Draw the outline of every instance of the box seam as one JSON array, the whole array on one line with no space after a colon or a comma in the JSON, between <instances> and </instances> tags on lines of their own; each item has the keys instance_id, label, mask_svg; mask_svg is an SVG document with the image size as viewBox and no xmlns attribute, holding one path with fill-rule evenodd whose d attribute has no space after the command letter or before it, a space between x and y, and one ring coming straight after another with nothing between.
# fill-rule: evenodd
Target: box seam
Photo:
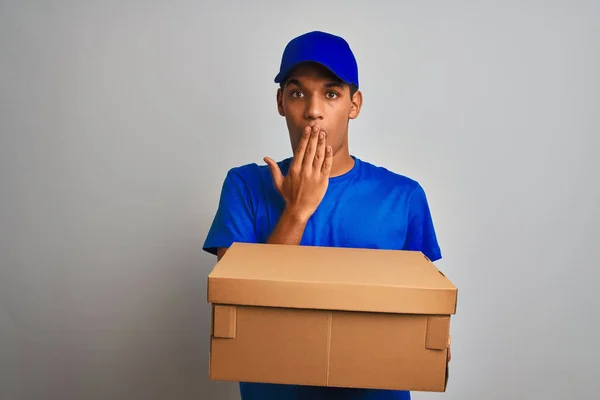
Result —
<instances>
[{"instance_id":1,"label":"box seam","mask_svg":"<svg viewBox=\"0 0 600 400\"><path fill-rule=\"evenodd\" d=\"M326 356L326 370L325 385L329 387L330 373L330 361L331 347L332 325L332 321L333 315L332 311L328 311L328 326L327 333Z\"/></svg>"}]
</instances>

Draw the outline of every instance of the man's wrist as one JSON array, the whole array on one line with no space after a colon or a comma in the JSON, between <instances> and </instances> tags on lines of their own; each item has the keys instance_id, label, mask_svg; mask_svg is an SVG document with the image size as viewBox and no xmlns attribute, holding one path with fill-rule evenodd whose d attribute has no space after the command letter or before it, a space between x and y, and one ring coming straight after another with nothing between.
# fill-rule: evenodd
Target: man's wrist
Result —
<instances>
[{"instance_id":1,"label":"man's wrist","mask_svg":"<svg viewBox=\"0 0 600 400\"><path fill-rule=\"evenodd\" d=\"M310 214L306 212L301 211L286 207L281 215L281 219L286 220L289 224L305 226L310 218Z\"/></svg>"},{"instance_id":2,"label":"man's wrist","mask_svg":"<svg viewBox=\"0 0 600 400\"><path fill-rule=\"evenodd\" d=\"M289 209L285 209L282 214L275 228L269 237L267 243L272 244L285 244L296 245L300 244L306 225L310 216L304 213Z\"/></svg>"}]
</instances>

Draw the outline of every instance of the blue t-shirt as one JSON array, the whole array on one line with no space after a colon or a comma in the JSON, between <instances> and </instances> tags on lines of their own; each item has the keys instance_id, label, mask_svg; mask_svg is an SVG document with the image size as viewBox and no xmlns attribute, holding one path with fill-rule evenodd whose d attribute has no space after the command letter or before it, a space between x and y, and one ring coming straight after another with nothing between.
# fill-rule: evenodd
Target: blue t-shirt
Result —
<instances>
[{"instance_id":1,"label":"blue t-shirt","mask_svg":"<svg viewBox=\"0 0 600 400\"><path fill-rule=\"evenodd\" d=\"M441 259L441 254L425 192L419 183L414 180L361 160L353 155L354 167L345 174L330 179L327 191L321 203L308 222L300 245L422 251L432 262ZM216 254L218 247L228 247L234 242L265 243L276 225L285 206L285 202L274 186L270 171L267 165L250 164L230 169L224 182L217 212L203 247L205 251ZM243 400L289 400L320 399L367 400L410 399L410 392L331 388L299 387L287 385L240 383L240 389ZM287 174L292 159L288 158L278 163L283 175Z\"/></svg>"}]
</instances>

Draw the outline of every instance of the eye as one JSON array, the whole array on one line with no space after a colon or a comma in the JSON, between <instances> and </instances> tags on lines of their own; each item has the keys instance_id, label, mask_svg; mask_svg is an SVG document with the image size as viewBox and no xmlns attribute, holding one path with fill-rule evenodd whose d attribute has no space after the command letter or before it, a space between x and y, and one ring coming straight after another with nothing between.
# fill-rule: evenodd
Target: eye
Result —
<instances>
[{"instance_id":1,"label":"eye","mask_svg":"<svg viewBox=\"0 0 600 400\"><path fill-rule=\"evenodd\" d=\"M303 96L303 94L299 91L296 90L291 92L291 96L294 98L299 98Z\"/></svg>"},{"instance_id":2,"label":"eye","mask_svg":"<svg viewBox=\"0 0 600 400\"><path fill-rule=\"evenodd\" d=\"M339 97L339 94L333 91L331 91L327 93L327 98L331 99L335 99L335 98Z\"/></svg>"}]
</instances>

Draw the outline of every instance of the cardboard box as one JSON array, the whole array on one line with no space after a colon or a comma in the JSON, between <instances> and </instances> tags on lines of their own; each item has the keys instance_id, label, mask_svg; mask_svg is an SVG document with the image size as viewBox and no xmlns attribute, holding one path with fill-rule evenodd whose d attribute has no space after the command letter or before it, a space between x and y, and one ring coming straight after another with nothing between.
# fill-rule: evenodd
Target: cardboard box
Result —
<instances>
[{"instance_id":1,"label":"cardboard box","mask_svg":"<svg viewBox=\"0 0 600 400\"><path fill-rule=\"evenodd\" d=\"M451 315L456 312L457 288L420 252L238 243L234 243L208 276L208 300L212 305L211 341L209 378L215 380L421 391L445 391L447 382L447 356Z\"/></svg>"}]
</instances>

